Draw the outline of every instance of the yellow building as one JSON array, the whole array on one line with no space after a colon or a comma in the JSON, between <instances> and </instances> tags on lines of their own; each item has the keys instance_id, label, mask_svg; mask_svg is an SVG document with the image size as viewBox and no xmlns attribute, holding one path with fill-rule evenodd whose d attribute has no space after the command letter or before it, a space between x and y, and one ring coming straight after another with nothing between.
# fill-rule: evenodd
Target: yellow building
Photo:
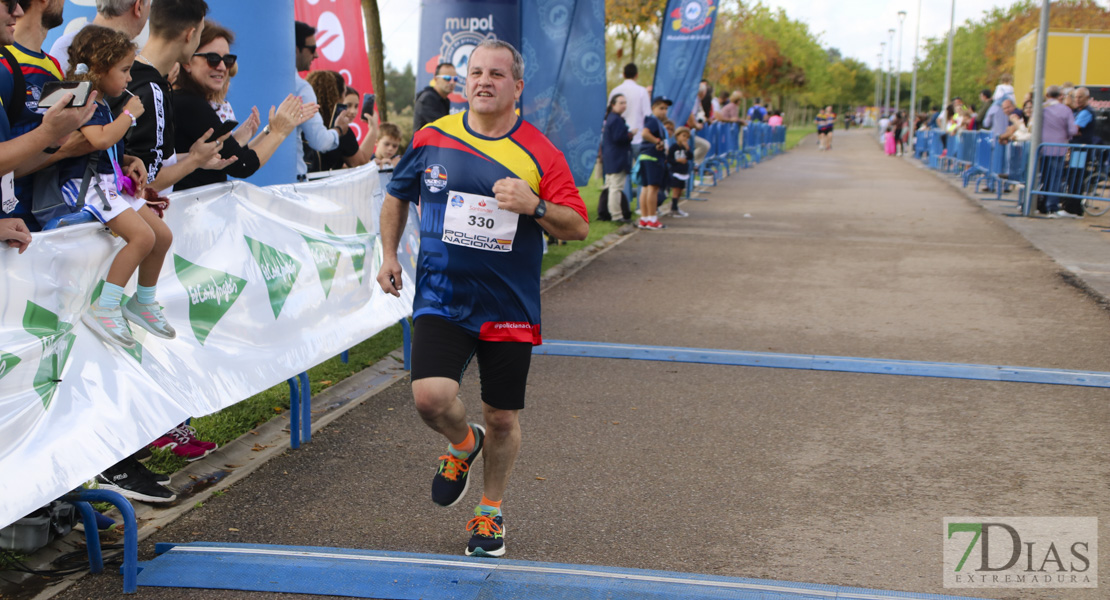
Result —
<instances>
[{"instance_id":1,"label":"yellow building","mask_svg":"<svg viewBox=\"0 0 1110 600\"><path fill-rule=\"evenodd\" d=\"M1045 85L1059 85L1069 81L1077 86L1085 86L1093 88L1110 88L1110 31L1050 29L1045 74ZM1033 88L1036 64L1037 29L1033 29L1016 42L1014 73L1015 94L1019 102ZM1100 94L1101 90L1091 89L1097 98Z\"/></svg>"}]
</instances>

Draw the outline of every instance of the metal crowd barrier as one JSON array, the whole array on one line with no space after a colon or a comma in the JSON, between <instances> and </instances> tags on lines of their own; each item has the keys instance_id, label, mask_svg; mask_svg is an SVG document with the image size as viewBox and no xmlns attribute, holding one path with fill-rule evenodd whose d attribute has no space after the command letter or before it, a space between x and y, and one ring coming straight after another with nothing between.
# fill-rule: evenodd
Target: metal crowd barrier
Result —
<instances>
[{"instance_id":1,"label":"metal crowd barrier","mask_svg":"<svg viewBox=\"0 0 1110 600\"><path fill-rule=\"evenodd\" d=\"M1081 213L1099 216L1110 210L1110 145L1089 145L1044 143L1038 149L1034 190L1025 190L1028 171L1029 142L1000 143L993 133L982 131L963 132L946 136L939 128L917 133L914 148L915 157L926 162L931 169L960 174L965 188L974 180L977 193L984 184L987 191L994 191L998 200L1002 200L1002 194L1012 188L1019 189L1018 201L1026 215L1030 214L1034 200L1054 198L1067 205L1073 214Z\"/></svg>"},{"instance_id":2,"label":"metal crowd barrier","mask_svg":"<svg viewBox=\"0 0 1110 600\"><path fill-rule=\"evenodd\" d=\"M1082 206L1082 212L1097 216L1106 213L1110 206L1110 146L1095 145L1042 143L1037 150L1037 168L1035 188L1029 192L1030 205L1023 206L1025 215L1031 212L1032 200L1039 196L1047 199L1054 198L1074 206L1068 212L1076 213L1076 205Z\"/></svg>"}]
</instances>

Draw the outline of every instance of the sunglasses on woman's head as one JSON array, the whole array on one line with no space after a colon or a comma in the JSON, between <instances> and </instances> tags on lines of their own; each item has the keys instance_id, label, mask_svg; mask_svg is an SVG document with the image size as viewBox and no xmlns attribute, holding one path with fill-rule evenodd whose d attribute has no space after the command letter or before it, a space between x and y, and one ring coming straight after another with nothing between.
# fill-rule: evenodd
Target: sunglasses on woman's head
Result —
<instances>
[{"instance_id":1,"label":"sunglasses on woman's head","mask_svg":"<svg viewBox=\"0 0 1110 600\"><path fill-rule=\"evenodd\" d=\"M230 69L235 63L237 59L237 55L233 54L221 55L215 52L210 52L206 53L194 53L193 57L201 57L205 58L209 66L209 67L216 68L220 62L224 63L226 67Z\"/></svg>"}]
</instances>

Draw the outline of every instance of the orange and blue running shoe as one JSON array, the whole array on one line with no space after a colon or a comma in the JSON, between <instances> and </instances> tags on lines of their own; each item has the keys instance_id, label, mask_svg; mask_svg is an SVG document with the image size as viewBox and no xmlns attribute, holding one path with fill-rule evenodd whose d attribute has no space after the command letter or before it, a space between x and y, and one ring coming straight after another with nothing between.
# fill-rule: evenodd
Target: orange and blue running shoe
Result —
<instances>
[{"instance_id":1,"label":"orange and blue running shoe","mask_svg":"<svg viewBox=\"0 0 1110 600\"><path fill-rule=\"evenodd\" d=\"M475 447L473 451L463 456L459 456L456 451L449 446L447 453L439 457L440 462L432 483L432 499L436 504L446 507L454 506L462 499L468 489L469 481L469 470L475 460L481 454L484 443L485 429L478 424L469 424L475 437Z\"/></svg>"},{"instance_id":2,"label":"orange and blue running shoe","mask_svg":"<svg viewBox=\"0 0 1110 600\"><path fill-rule=\"evenodd\" d=\"M502 557L506 551L504 535L505 531L502 515L499 510L496 514L487 513L476 507L474 518L469 521L466 527L467 531L473 532L465 553L467 556Z\"/></svg>"}]
</instances>

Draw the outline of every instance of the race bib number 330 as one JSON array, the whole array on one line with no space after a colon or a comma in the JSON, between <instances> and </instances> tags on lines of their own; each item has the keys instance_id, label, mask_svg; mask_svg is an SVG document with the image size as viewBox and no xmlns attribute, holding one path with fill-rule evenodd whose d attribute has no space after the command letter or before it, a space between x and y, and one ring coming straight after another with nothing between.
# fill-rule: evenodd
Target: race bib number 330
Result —
<instances>
[{"instance_id":1,"label":"race bib number 330","mask_svg":"<svg viewBox=\"0 0 1110 600\"><path fill-rule=\"evenodd\" d=\"M449 191L444 221L443 242L450 244L497 252L511 252L517 230L519 215L499 208L496 199L486 196Z\"/></svg>"}]
</instances>

